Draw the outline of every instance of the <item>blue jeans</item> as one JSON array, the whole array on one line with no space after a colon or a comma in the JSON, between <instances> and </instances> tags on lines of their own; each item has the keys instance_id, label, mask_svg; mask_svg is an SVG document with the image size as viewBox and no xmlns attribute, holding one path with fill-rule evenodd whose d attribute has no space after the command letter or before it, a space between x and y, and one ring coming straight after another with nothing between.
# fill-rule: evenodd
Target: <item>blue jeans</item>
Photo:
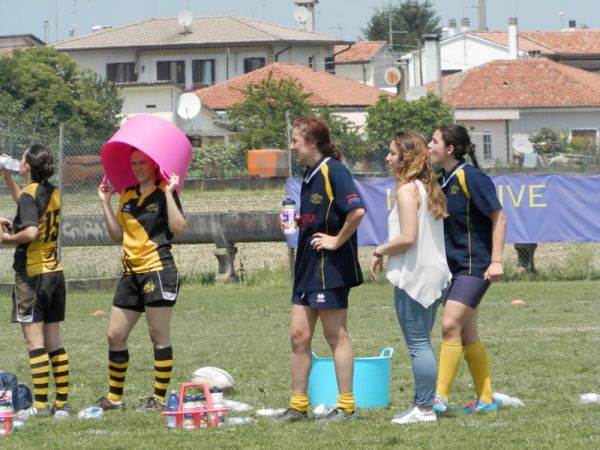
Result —
<instances>
[{"instance_id":1,"label":"blue jeans","mask_svg":"<svg viewBox=\"0 0 600 450\"><path fill-rule=\"evenodd\" d=\"M431 343L431 333L437 311L441 298L437 300L427 309L413 299L402 289L394 287L394 295L396 312L412 361L412 367L415 384L414 404L423 407L432 407L434 401L437 377L437 367Z\"/></svg>"}]
</instances>

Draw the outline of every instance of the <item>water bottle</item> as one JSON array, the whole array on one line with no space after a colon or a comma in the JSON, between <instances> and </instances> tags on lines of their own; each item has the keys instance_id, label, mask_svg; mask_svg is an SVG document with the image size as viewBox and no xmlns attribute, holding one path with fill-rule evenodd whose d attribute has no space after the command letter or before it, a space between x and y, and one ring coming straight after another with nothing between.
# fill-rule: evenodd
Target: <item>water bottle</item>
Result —
<instances>
[{"instance_id":1,"label":"water bottle","mask_svg":"<svg viewBox=\"0 0 600 450\"><path fill-rule=\"evenodd\" d=\"M167 407L169 412L174 412L178 411L179 405L179 401L176 390L172 390L169 398L167 402ZM171 430L176 428L177 424L177 415L168 415L167 418L167 428Z\"/></svg>"},{"instance_id":2,"label":"water bottle","mask_svg":"<svg viewBox=\"0 0 600 450\"><path fill-rule=\"evenodd\" d=\"M4 168L12 172L19 173L20 171L20 161L16 159L11 158L7 156L0 156L0 168Z\"/></svg>"},{"instance_id":3,"label":"water bottle","mask_svg":"<svg viewBox=\"0 0 600 450\"><path fill-rule=\"evenodd\" d=\"M493 392L493 400L497 403L498 407L521 407L525 405L519 398L510 396L499 392Z\"/></svg>"},{"instance_id":4,"label":"water bottle","mask_svg":"<svg viewBox=\"0 0 600 450\"><path fill-rule=\"evenodd\" d=\"M242 425L251 424L255 422L255 419L251 417L231 417L226 420L226 424L229 425Z\"/></svg>"},{"instance_id":5,"label":"water bottle","mask_svg":"<svg viewBox=\"0 0 600 450\"><path fill-rule=\"evenodd\" d=\"M91 406L79 411L78 416L79 419L98 419L103 417L104 411L101 407L95 406Z\"/></svg>"},{"instance_id":6,"label":"water bottle","mask_svg":"<svg viewBox=\"0 0 600 450\"><path fill-rule=\"evenodd\" d=\"M194 416L192 412L194 410L195 404L193 397L189 395L185 395L183 402L183 411L188 413L184 413L183 420L183 427L187 429L194 429L195 427L194 420Z\"/></svg>"},{"instance_id":7,"label":"water bottle","mask_svg":"<svg viewBox=\"0 0 600 450\"><path fill-rule=\"evenodd\" d=\"M596 393L586 393L580 395L580 402L581 404L600 403L600 394Z\"/></svg>"},{"instance_id":8,"label":"water bottle","mask_svg":"<svg viewBox=\"0 0 600 450\"><path fill-rule=\"evenodd\" d=\"M295 201L291 197L287 197L282 203L282 210L280 215L284 234L287 235L292 235L296 233L298 228L297 226L296 217L297 210Z\"/></svg>"}]
</instances>

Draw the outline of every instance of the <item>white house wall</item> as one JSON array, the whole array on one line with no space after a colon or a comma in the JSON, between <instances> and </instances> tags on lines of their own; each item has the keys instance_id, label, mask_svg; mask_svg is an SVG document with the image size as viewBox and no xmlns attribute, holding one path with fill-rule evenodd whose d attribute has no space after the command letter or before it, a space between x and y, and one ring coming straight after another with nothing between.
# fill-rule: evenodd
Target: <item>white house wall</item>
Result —
<instances>
[{"instance_id":1,"label":"white house wall","mask_svg":"<svg viewBox=\"0 0 600 450\"><path fill-rule=\"evenodd\" d=\"M100 50L70 51L69 54L81 68L90 69L101 77L106 79L106 63L123 63L132 62L137 63L138 82L152 82L157 81L157 61L185 61L185 89L192 88L192 61L199 59L215 59L215 82L221 82L244 74L244 58L261 57L268 63L274 62L275 55L282 50L286 49L288 45L258 46L230 47L214 48L180 49L172 51L166 49L137 51L133 49L120 50L116 49ZM292 45L290 49L284 51L279 55L278 62L308 65L309 57L313 56L319 70L324 71L325 58L332 55L333 47L324 45Z\"/></svg>"},{"instance_id":2,"label":"white house wall","mask_svg":"<svg viewBox=\"0 0 600 450\"><path fill-rule=\"evenodd\" d=\"M369 63L362 64L359 63L355 64L336 64L335 69L335 74L338 76L353 80L370 86L374 86L373 73L373 67Z\"/></svg>"},{"instance_id":3,"label":"white house wall","mask_svg":"<svg viewBox=\"0 0 600 450\"><path fill-rule=\"evenodd\" d=\"M512 159L511 151L507 154L507 138L506 133L507 125L507 121L503 120L491 120L487 121L467 120L461 120L457 122L466 127L470 135L476 150L476 156L481 167L492 167L496 165L501 165L506 166ZM483 136L487 134L491 135L491 158L484 158L483 141Z\"/></svg>"}]
</instances>

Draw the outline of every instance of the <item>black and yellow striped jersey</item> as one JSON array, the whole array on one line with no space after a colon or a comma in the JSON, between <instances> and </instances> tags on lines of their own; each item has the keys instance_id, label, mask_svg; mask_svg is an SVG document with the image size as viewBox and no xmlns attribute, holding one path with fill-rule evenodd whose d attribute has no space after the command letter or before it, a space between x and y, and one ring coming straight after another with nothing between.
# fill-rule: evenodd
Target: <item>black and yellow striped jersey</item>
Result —
<instances>
[{"instance_id":1,"label":"black and yellow striped jersey","mask_svg":"<svg viewBox=\"0 0 600 450\"><path fill-rule=\"evenodd\" d=\"M168 218L166 198L165 194L166 182L157 182L151 189L143 194L139 191L139 186L127 188L121 195L116 218L123 230L123 254L122 258L124 274L135 273L143 273L175 267L171 249L171 242L173 234L168 227ZM176 191L173 195L178 208L182 210Z\"/></svg>"},{"instance_id":2,"label":"black and yellow striped jersey","mask_svg":"<svg viewBox=\"0 0 600 450\"><path fill-rule=\"evenodd\" d=\"M23 188L17 203L17 212L13 225L15 234L16 233L30 226L36 226L39 231L38 236L32 242L18 245L15 251L13 269L20 274L26 273L28 277L51 272L62 271L62 266L57 260L57 243L59 235L60 213L61 203L58 189L47 181L40 183L30 183Z\"/></svg>"}]
</instances>

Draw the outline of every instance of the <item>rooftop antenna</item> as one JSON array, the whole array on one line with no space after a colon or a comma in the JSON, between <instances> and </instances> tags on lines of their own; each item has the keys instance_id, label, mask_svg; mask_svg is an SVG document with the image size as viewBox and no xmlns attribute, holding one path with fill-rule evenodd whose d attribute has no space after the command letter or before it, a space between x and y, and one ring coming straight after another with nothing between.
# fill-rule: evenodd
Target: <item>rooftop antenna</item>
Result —
<instances>
[{"instance_id":1,"label":"rooftop antenna","mask_svg":"<svg viewBox=\"0 0 600 450\"><path fill-rule=\"evenodd\" d=\"M294 9L293 14L293 16L295 20L299 23L302 29L306 28L305 27L305 24L307 21L309 17L309 9L304 6L298 6Z\"/></svg>"},{"instance_id":2,"label":"rooftop antenna","mask_svg":"<svg viewBox=\"0 0 600 450\"><path fill-rule=\"evenodd\" d=\"M179 13L178 18L178 22L182 27L183 25L184 31L180 34L190 34L191 32L188 27L192 24L193 20L193 16L192 12L188 9L186 9Z\"/></svg>"}]
</instances>

